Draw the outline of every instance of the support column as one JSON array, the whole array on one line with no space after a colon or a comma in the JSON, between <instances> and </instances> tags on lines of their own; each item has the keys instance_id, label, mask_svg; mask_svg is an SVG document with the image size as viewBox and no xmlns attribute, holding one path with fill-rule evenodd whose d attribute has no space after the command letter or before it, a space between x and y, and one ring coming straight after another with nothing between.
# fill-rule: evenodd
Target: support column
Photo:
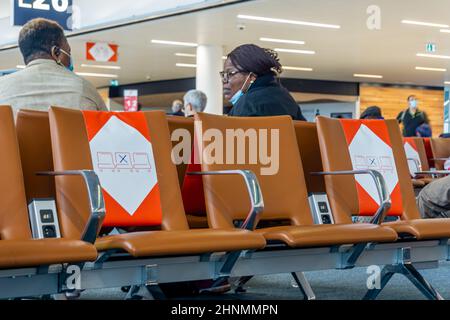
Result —
<instances>
[{"instance_id":1,"label":"support column","mask_svg":"<svg viewBox=\"0 0 450 320\"><path fill-rule=\"evenodd\" d=\"M197 49L197 64L196 85L197 89L202 91L207 95L208 101L205 112L214 114L223 115L223 92L221 80L219 74L219 72L223 70L223 62L222 58L223 54L223 49L221 46L211 45L199 45Z\"/></svg>"}]
</instances>

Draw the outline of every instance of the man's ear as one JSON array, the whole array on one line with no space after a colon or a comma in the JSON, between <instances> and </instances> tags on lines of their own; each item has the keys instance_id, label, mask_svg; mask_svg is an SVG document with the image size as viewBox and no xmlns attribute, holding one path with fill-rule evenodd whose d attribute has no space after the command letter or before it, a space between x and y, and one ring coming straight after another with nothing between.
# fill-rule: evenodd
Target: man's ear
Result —
<instances>
[{"instance_id":1,"label":"man's ear","mask_svg":"<svg viewBox=\"0 0 450 320\"><path fill-rule=\"evenodd\" d=\"M58 46L53 46L51 49L51 55L55 60L56 61L60 61L61 50L60 49Z\"/></svg>"}]
</instances>

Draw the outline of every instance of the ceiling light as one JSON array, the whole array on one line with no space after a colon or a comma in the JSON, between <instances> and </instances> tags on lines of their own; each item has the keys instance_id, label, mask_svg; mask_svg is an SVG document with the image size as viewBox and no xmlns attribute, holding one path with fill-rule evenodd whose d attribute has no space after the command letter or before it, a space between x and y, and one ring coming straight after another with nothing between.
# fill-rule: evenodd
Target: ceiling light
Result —
<instances>
[{"instance_id":1,"label":"ceiling light","mask_svg":"<svg viewBox=\"0 0 450 320\"><path fill-rule=\"evenodd\" d=\"M445 72L447 71L447 69L441 68L437 68L421 67L416 67L415 69L417 70L428 71Z\"/></svg>"},{"instance_id":2,"label":"ceiling light","mask_svg":"<svg viewBox=\"0 0 450 320\"><path fill-rule=\"evenodd\" d=\"M157 44L175 45L178 46L195 47L199 46L198 45L197 43L183 42L172 41L160 40L151 40L152 43Z\"/></svg>"},{"instance_id":3,"label":"ceiling light","mask_svg":"<svg viewBox=\"0 0 450 320\"><path fill-rule=\"evenodd\" d=\"M196 64L192 64L180 63L176 63L177 68L178 67L191 68L196 68L197 66Z\"/></svg>"},{"instance_id":4,"label":"ceiling light","mask_svg":"<svg viewBox=\"0 0 450 320\"><path fill-rule=\"evenodd\" d=\"M282 43L293 44L304 45L305 43L304 41L288 40L281 39L267 38L262 37L261 39L260 37L260 41L267 42Z\"/></svg>"},{"instance_id":5,"label":"ceiling light","mask_svg":"<svg viewBox=\"0 0 450 320\"><path fill-rule=\"evenodd\" d=\"M118 78L118 75L112 74L94 73L77 72L76 74L80 76L91 77L111 78Z\"/></svg>"},{"instance_id":6,"label":"ceiling light","mask_svg":"<svg viewBox=\"0 0 450 320\"><path fill-rule=\"evenodd\" d=\"M120 66L116 66L100 65L95 65L85 64L81 64L81 67L91 68L106 69L116 70L120 70L121 68Z\"/></svg>"},{"instance_id":7,"label":"ceiling light","mask_svg":"<svg viewBox=\"0 0 450 320\"><path fill-rule=\"evenodd\" d=\"M445 81L444 84L449 85L450 85L450 81Z\"/></svg>"},{"instance_id":8,"label":"ceiling light","mask_svg":"<svg viewBox=\"0 0 450 320\"><path fill-rule=\"evenodd\" d=\"M443 33L450 33L450 29L441 29L440 32Z\"/></svg>"},{"instance_id":9,"label":"ceiling light","mask_svg":"<svg viewBox=\"0 0 450 320\"><path fill-rule=\"evenodd\" d=\"M196 58L196 54L180 53L175 53L175 56L184 57Z\"/></svg>"},{"instance_id":10,"label":"ceiling light","mask_svg":"<svg viewBox=\"0 0 450 320\"><path fill-rule=\"evenodd\" d=\"M300 54L304 54L313 55L317 52L308 50L303 50L289 49L275 48L274 50L278 52L291 53Z\"/></svg>"},{"instance_id":11,"label":"ceiling light","mask_svg":"<svg viewBox=\"0 0 450 320\"><path fill-rule=\"evenodd\" d=\"M317 27L338 29L342 28L338 25L326 24L311 22L292 20L273 18L245 15L238 15L238 18L241 19L269 22L275 23L288 24L299 25Z\"/></svg>"},{"instance_id":12,"label":"ceiling light","mask_svg":"<svg viewBox=\"0 0 450 320\"><path fill-rule=\"evenodd\" d=\"M407 24L423 26L431 27L444 28L450 28L450 26L445 24L439 24L426 22L407 20L402 20L403 25L404 24Z\"/></svg>"},{"instance_id":13,"label":"ceiling light","mask_svg":"<svg viewBox=\"0 0 450 320\"><path fill-rule=\"evenodd\" d=\"M310 72L314 70L311 68L297 67L287 66L283 66L283 70L300 71L308 71Z\"/></svg>"},{"instance_id":14,"label":"ceiling light","mask_svg":"<svg viewBox=\"0 0 450 320\"><path fill-rule=\"evenodd\" d=\"M442 55L426 54L422 53L418 53L417 56L420 57L432 58L443 59L450 59L450 56Z\"/></svg>"},{"instance_id":15,"label":"ceiling light","mask_svg":"<svg viewBox=\"0 0 450 320\"><path fill-rule=\"evenodd\" d=\"M378 75L364 74L355 74L352 76L360 78L369 78L382 79L383 77L382 75Z\"/></svg>"}]
</instances>

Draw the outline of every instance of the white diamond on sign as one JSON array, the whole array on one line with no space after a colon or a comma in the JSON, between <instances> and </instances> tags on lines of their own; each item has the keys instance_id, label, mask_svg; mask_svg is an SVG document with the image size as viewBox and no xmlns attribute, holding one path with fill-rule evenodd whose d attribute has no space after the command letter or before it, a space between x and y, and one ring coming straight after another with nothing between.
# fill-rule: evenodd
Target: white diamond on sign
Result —
<instances>
[{"instance_id":1,"label":"white diamond on sign","mask_svg":"<svg viewBox=\"0 0 450 320\"><path fill-rule=\"evenodd\" d=\"M393 154L391 147L388 145L366 126L362 125L358 131L349 147L349 151L354 170L375 170L381 173L385 180L390 195L392 193L398 182L398 177ZM379 195L375 184L372 178L368 175L358 175L354 177L361 186L373 199L376 203L380 205Z\"/></svg>"},{"instance_id":2,"label":"white diamond on sign","mask_svg":"<svg viewBox=\"0 0 450 320\"><path fill-rule=\"evenodd\" d=\"M112 49L115 49L110 44L106 43L96 42L98 43L87 43L87 58L88 60L92 60L100 62L107 62L112 61L111 59L116 56L116 51Z\"/></svg>"},{"instance_id":3,"label":"white diamond on sign","mask_svg":"<svg viewBox=\"0 0 450 320\"><path fill-rule=\"evenodd\" d=\"M405 151L408 161L409 170L412 177L415 177L417 172L418 172L422 169L416 165L416 160L418 164L421 164L420 159L420 157L417 151L407 142L406 142L404 146Z\"/></svg>"},{"instance_id":4,"label":"white diamond on sign","mask_svg":"<svg viewBox=\"0 0 450 320\"><path fill-rule=\"evenodd\" d=\"M127 211L130 216L133 216L142 203L156 185L157 181L153 152L151 143L137 130L114 116L103 126L103 127L91 141L90 146L94 170L99 177L102 188L107 192Z\"/></svg>"}]
</instances>

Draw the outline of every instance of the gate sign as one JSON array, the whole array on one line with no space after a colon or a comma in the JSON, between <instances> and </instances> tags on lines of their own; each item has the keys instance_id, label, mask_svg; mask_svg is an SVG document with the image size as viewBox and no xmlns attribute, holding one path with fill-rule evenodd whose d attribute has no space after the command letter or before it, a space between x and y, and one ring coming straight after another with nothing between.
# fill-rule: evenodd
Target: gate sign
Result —
<instances>
[{"instance_id":1,"label":"gate sign","mask_svg":"<svg viewBox=\"0 0 450 320\"><path fill-rule=\"evenodd\" d=\"M13 0L13 13L11 16L13 26L22 26L31 20L37 18L46 18L58 22L65 30L72 31L73 27L72 22L73 9L72 4L73 0Z\"/></svg>"},{"instance_id":2,"label":"gate sign","mask_svg":"<svg viewBox=\"0 0 450 320\"><path fill-rule=\"evenodd\" d=\"M118 45L111 44L99 42L86 42L86 59L91 61L106 62L118 62Z\"/></svg>"},{"instance_id":3,"label":"gate sign","mask_svg":"<svg viewBox=\"0 0 450 320\"><path fill-rule=\"evenodd\" d=\"M127 112L134 112L138 111L138 90L124 90L124 110Z\"/></svg>"}]
</instances>

